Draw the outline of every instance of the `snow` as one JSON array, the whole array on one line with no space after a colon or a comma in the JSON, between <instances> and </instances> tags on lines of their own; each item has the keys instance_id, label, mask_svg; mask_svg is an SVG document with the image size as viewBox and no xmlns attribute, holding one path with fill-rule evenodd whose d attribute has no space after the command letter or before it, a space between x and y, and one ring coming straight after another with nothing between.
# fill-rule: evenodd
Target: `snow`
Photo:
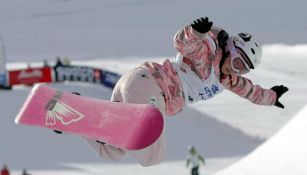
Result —
<instances>
[{"instance_id":1,"label":"snow","mask_svg":"<svg viewBox=\"0 0 307 175\"><path fill-rule=\"evenodd\" d=\"M303 164L306 160L306 129L305 121L307 98L306 58L307 54L306 34L305 11L307 1L302 0L284 1L273 0L268 2L263 0L248 2L237 0L226 2L196 0L192 2L180 0L147 1L135 0L94 0L90 1L74 0L30 0L26 2L15 0L2 0L0 4L0 36L5 45L8 69L25 68L29 62L33 66L41 66L44 59L54 63L56 56L72 58L72 64L92 66L117 72L122 74L148 60L160 62L175 55L176 51L173 47L172 38L175 32L181 27L197 17L206 15L213 19L216 25L224 27L228 32L248 31L255 34L264 45L262 64L248 76L253 82L267 88L280 84L288 86L290 90L279 100L287 107L283 110L275 107L257 106L229 92L225 92L211 100L188 106L179 116L167 118L166 123L168 147L168 160L159 165L147 168L142 167L130 159L123 162L114 162L98 158L77 136L65 135L57 135L50 131L38 128L16 125L13 120L31 87L19 86L10 91L0 90L0 168L5 162L15 175L19 174L23 168L27 168L31 174L47 175L52 174L64 175L69 174L83 175L100 174L161 174L189 174L189 170L185 168L185 161L188 145L194 145L200 154L205 157L207 164L200 169L201 174L281 174L306 174L307 169ZM104 99L110 99L111 90L102 86L83 83L71 83L65 82L50 85L66 91L77 91L86 96Z\"/></svg>"},{"instance_id":2,"label":"snow","mask_svg":"<svg viewBox=\"0 0 307 175\"><path fill-rule=\"evenodd\" d=\"M305 137L307 133L307 117L306 119L307 111L307 104L298 114L281 129L278 133L247 156L234 165L216 174L217 175L237 174L238 175L242 174L243 175L250 174L248 175L265 174L306 174L307 172L306 166L307 158L307 141Z\"/></svg>"}]
</instances>

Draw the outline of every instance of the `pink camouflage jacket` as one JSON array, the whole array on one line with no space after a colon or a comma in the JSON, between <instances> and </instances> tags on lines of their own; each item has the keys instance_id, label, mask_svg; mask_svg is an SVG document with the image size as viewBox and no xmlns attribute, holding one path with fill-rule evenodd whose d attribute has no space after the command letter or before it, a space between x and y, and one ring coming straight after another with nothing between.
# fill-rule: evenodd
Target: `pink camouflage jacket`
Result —
<instances>
[{"instance_id":1,"label":"pink camouflage jacket","mask_svg":"<svg viewBox=\"0 0 307 175\"><path fill-rule=\"evenodd\" d=\"M234 74L228 75L222 74L220 68L220 64L222 57L222 49L218 47L217 35L220 29L213 27L210 32L203 34L193 30L191 26L185 26L176 33L174 37L174 46L184 58L190 62L189 66L201 80L205 80L211 75L211 67L214 67L215 76L219 78L221 84L225 89L229 90L246 99L256 104L263 105L274 105L276 98L276 94L273 90L263 88L258 85L254 85L250 80L242 76ZM146 62L142 65L153 75L161 89L166 102L166 115L174 115L182 110L185 104L185 97L179 76L169 59L167 59L161 64L154 62ZM211 44L213 39L215 46Z\"/></svg>"}]
</instances>

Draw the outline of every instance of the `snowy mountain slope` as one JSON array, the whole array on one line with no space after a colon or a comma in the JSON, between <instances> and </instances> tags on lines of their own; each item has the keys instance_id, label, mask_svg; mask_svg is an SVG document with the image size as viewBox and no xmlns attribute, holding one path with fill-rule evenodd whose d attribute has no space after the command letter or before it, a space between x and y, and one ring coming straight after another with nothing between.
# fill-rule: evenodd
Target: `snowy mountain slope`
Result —
<instances>
[{"instance_id":1,"label":"snowy mountain slope","mask_svg":"<svg viewBox=\"0 0 307 175\"><path fill-rule=\"evenodd\" d=\"M307 132L307 124L306 120L307 110L307 106L306 106L275 135L270 139L244 158L237 163L216 174L219 175L227 175L231 174L244 175L248 174L252 175L265 174L263 175L274 174L286 175L291 174L302 175L307 173L306 163L307 161L307 148L306 150L307 144L306 136Z\"/></svg>"},{"instance_id":2,"label":"snowy mountain slope","mask_svg":"<svg viewBox=\"0 0 307 175\"><path fill-rule=\"evenodd\" d=\"M202 16L209 16L217 26L223 27L231 33L246 31L255 34L262 43L305 43L306 29L306 23L302 22L306 19L305 7L307 2L303 0L283 1L276 0L266 1L262 0L252 1L235 0L231 1L211 1L195 0L191 2L182 0L159 0L153 1L131 0L106 0L102 1L98 0L85 1L79 0L29 0L25 2L17 0L2 0L0 4L0 33L6 44L8 60L13 61L23 60L28 61L47 59L51 60L58 56L66 56L76 59L87 59L112 56L120 57L129 56L156 56L173 55L177 51L173 48L172 37L179 28L190 23L196 18Z\"/></svg>"}]
</instances>

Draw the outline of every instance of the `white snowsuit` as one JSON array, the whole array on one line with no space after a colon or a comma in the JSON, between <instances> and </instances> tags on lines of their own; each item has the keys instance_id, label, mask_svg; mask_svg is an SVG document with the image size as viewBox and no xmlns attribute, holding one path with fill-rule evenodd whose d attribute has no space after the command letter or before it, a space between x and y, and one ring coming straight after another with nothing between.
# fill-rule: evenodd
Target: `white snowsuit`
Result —
<instances>
[{"instance_id":1,"label":"white snowsuit","mask_svg":"<svg viewBox=\"0 0 307 175\"><path fill-rule=\"evenodd\" d=\"M122 76L114 88L112 96L111 101L127 103L148 104L154 105L159 109L163 116L165 116L165 105L164 98L159 87L154 78L145 68L139 67ZM110 145L98 143L94 140L86 138L83 138L101 157L111 159L117 161L121 160L128 154L135 158L141 165L145 166L149 166L157 164L161 162L165 159L166 155L166 145L165 141L164 130L159 139L155 143L144 149L135 151L127 151Z\"/></svg>"}]
</instances>

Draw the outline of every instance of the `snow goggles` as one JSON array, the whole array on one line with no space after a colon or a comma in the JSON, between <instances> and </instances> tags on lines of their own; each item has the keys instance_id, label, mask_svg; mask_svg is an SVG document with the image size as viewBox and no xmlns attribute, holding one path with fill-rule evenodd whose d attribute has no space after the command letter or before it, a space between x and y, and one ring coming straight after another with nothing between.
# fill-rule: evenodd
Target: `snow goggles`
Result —
<instances>
[{"instance_id":1,"label":"snow goggles","mask_svg":"<svg viewBox=\"0 0 307 175\"><path fill-rule=\"evenodd\" d=\"M246 58L244 52L240 51L242 50L236 49L236 48L232 40L233 39L228 39L227 43L227 47L230 53L231 63L231 67L236 74L241 75L248 73L250 70L250 68L247 62L248 58Z\"/></svg>"}]
</instances>

